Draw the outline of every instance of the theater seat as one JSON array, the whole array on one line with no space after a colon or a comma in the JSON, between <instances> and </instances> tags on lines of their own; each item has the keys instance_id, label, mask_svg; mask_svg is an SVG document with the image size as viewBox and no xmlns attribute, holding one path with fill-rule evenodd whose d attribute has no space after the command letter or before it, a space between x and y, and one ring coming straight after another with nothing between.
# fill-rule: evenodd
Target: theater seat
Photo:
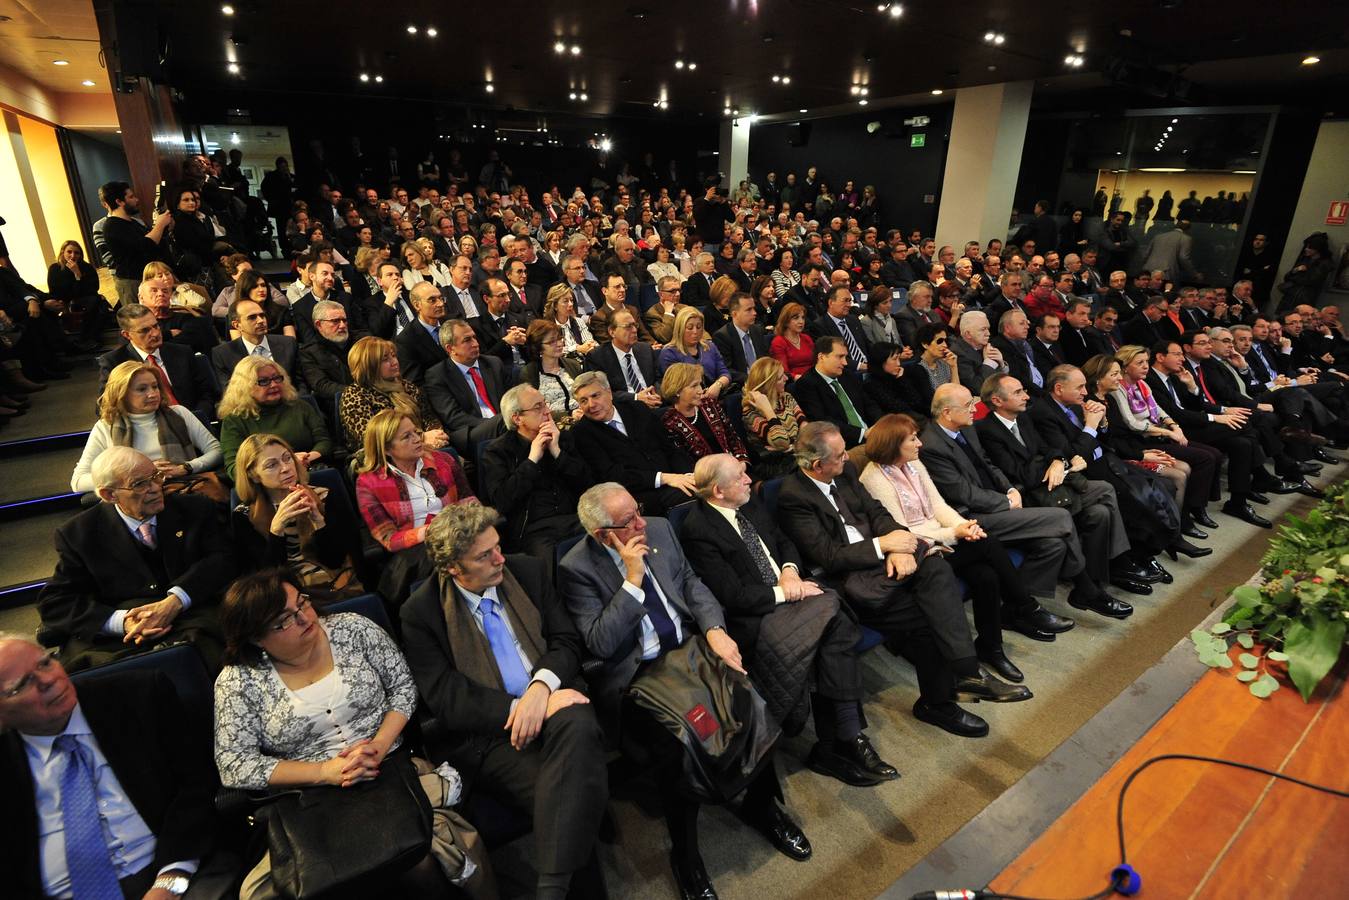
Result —
<instances>
[{"instance_id":1,"label":"theater seat","mask_svg":"<svg viewBox=\"0 0 1349 900\"><path fill-rule=\"evenodd\" d=\"M78 689L80 683L91 678L134 671L159 671L166 675L174 687L185 708L196 714L205 715L209 727L213 706L213 681L200 654L192 644L184 642L133 655L74 673L69 676Z\"/></svg>"},{"instance_id":2,"label":"theater seat","mask_svg":"<svg viewBox=\"0 0 1349 900\"><path fill-rule=\"evenodd\" d=\"M379 625L396 640L397 638L383 601L379 595L374 593L368 593L323 604L323 610L325 614L344 612L354 612L362 615Z\"/></svg>"},{"instance_id":3,"label":"theater seat","mask_svg":"<svg viewBox=\"0 0 1349 900\"><path fill-rule=\"evenodd\" d=\"M675 533L678 534L684 520L696 504L697 500L690 500L672 507L667 514L667 519Z\"/></svg>"}]
</instances>

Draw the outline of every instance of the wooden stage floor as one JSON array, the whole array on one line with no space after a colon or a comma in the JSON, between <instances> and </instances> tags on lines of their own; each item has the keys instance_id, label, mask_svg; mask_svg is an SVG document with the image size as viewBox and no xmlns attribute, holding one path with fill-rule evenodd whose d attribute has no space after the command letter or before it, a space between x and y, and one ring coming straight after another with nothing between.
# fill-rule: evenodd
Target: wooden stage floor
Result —
<instances>
[{"instance_id":1,"label":"wooden stage floor","mask_svg":"<svg viewBox=\"0 0 1349 900\"><path fill-rule=\"evenodd\" d=\"M1194 761L1168 760L1153 764L1132 784L1125 803L1124 824L1128 860L1142 878L1141 897L1151 900L1186 898L1221 900L1349 897L1349 801L1257 773ZM1234 677L1236 669L1209 671L1073 805L989 884L990 891L1039 898L1082 898L1103 889L1119 860L1116 824L1117 799L1122 784L1138 765L1159 754L1180 753L1215 757L1256 765L1341 790L1349 789L1349 705L1344 686L1347 667L1343 662L1307 704L1287 682L1268 700L1255 699Z\"/></svg>"}]
</instances>

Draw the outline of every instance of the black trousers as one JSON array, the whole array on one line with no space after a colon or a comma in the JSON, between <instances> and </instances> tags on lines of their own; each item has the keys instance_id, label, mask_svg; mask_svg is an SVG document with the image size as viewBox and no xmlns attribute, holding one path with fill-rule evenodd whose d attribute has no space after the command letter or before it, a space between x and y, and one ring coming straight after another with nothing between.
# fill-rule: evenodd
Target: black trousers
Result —
<instances>
[{"instance_id":1,"label":"black trousers","mask_svg":"<svg viewBox=\"0 0 1349 900\"><path fill-rule=\"evenodd\" d=\"M1184 511L1192 513L1203 510L1208 501L1221 499L1221 488L1217 476L1223 457L1222 452L1212 446L1192 440L1185 446L1169 441L1159 445L1161 449L1190 466L1191 470L1185 493Z\"/></svg>"},{"instance_id":2,"label":"black trousers","mask_svg":"<svg viewBox=\"0 0 1349 900\"><path fill-rule=\"evenodd\" d=\"M1186 436L1192 441L1197 440L1222 452L1228 459L1228 485L1232 501L1243 502L1252 491L1252 483L1255 470L1263 466L1265 455L1254 435L1242 430L1234 430L1218 423L1209 423L1191 432L1187 431Z\"/></svg>"},{"instance_id":3,"label":"black trousers","mask_svg":"<svg viewBox=\"0 0 1349 900\"><path fill-rule=\"evenodd\" d=\"M961 540L947 559L954 573L966 582L969 590L976 631L975 648L982 655L1002 649L1001 621L1004 614L1010 617L1035 611L1039 605L1025 588L1003 545L996 537L990 536L976 541Z\"/></svg>"}]
</instances>

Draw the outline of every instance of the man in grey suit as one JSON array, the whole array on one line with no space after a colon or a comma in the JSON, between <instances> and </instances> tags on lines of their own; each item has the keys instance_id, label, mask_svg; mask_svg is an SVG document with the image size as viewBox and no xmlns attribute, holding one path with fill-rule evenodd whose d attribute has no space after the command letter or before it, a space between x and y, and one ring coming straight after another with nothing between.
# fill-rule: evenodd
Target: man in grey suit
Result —
<instances>
[{"instance_id":1,"label":"man in grey suit","mask_svg":"<svg viewBox=\"0 0 1349 900\"><path fill-rule=\"evenodd\" d=\"M1163 273L1165 280L1176 282L1183 280L1190 281L1200 280L1200 274L1195 271L1191 257L1193 239L1190 234L1191 222L1182 219L1176 223L1176 227L1152 238L1141 267L1145 270L1152 271L1157 270Z\"/></svg>"},{"instance_id":2,"label":"man in grey suit","mask_svg":"<svg viewBox=\"0 0 1349 900\"><path fill-rule=\"evenodd\" d=\"M1133 607L1110 596L1086 574L1085 557L1070 513L1061 508L1023 508L1021 495L988 457L972 424L975 402L967 388L950 384L937 387L932 403L932 420L922 433L920 458L944 500L964 516L975 518L986 532L1026 555L1020 570L1029 591L1041 597L1052 597L1060 576L1074 582L1069 604L1117 619L1130 616Z\"/></svg>"},{"instance_id":3,"label":"man in grey suit","mask_svg":"<svg viewBox=\"0 0 1349 900\"><path fill-rule=\"evenodd\" d=\"M648 666L699 634L731 670L745 674L739 648L726 631L722 608L710 590L698 579L685 557L668 520L643 517L636 500L621 484L606 481L587 490L578 501L577 513L587 536L564 556L559 567L559 590L589 652L603 661L603 670L589 679L600 718L611 736L635 743L654 762L653 769L673 847L671 865L684 897L716 897L698 850L696 820L700 804L681 791L684 745L636 703L623 701L628 687ZM812 854L808 839L780 805L782 795L770 752L747 786L741 816L789 858L803 862Z\"/></svg>"},{"instance_id":4,"label":"man in grey suit","mask_svg":"<svg viewBox=\"0 0 1349 900\"><path fill-rule=\"evenodd\" d=\"M1001 350L991 344L991 329L987 315L980 310L968 310L959 319L960 338L949 339L949 349L956 354L960 383L976 390L990 375L1008 372Z\"/></svg>"},{"instance_id":5,"label":"man in grey suit","mask_svg":"<svg viewBox=\"0 0 1349 900\"><path fill-rule=\"evenodd\" d=\"M907 304L894 314L903 344L912 347L915 334L919 328L926 324L940 323L942 319L932 310L933 290L931 283L926 281L914 281L908 289Z\"/></svg>"},{"instance_id":6,"label":"man in grey suit","mask_svg":"<svg viewBox=\"0 0 1349 900\"><path fill-rule=\"evenodd\" d=\"M239 338L216 346L210 351L211 363L221 388L227 385L238 362L247 356L260 355L272 360L290 374L293 382L301 380L297 366L298 349L297 340L283 335L269 335L267 315L262 306L254 300L243 299L232 302L227 310L231 328L241 333Z\"/></svg>"}]
</instances>

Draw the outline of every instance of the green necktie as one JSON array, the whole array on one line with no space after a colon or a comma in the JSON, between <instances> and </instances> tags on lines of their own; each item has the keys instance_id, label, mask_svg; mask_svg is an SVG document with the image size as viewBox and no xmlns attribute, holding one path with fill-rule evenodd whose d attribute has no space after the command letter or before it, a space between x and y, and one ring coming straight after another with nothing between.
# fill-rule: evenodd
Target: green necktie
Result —
<instances>
[{"instance_id":1,"label":"green necktie","mask_svg":"<svg viewBox=\"0 0 1349 900\"><path fill-rule=\"evenodd\" d=\"M847 419L850 425L859 428L865 427L863 422L846 392L842 387L838 379L831 382L833 390L843 407Z\"/></svg>"}]
</instances>

